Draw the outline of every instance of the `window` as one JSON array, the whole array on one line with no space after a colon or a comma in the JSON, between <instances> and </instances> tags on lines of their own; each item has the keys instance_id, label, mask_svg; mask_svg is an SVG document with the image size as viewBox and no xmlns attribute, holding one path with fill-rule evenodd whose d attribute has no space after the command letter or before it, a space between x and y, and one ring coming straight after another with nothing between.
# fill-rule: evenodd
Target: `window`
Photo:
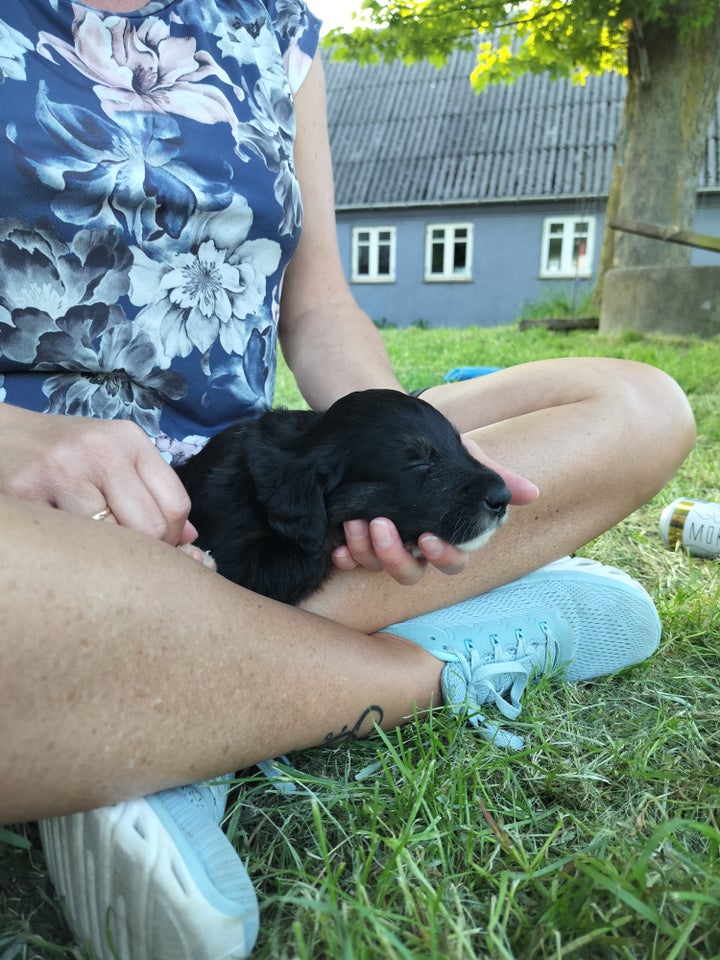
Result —
<instances>
[{"instance_id":1,"label":"window","mask_svg":"<svg viewBox=\"0 0 720 960\"><path fill-rule=\"evenodd\" d=\"M353 282L395 282L396 234L395 227L368 227L366 228L352 228L352 261L351 278Z\"/></svg>"},{"instance_id":2,"label":"window","mask_svg":"<svg viewBox=\"0 0 720 960\"><path fill-rule=\"evenodd\" d=\"M566 217L562 218L545 218L543 229L540 276L545 278L560 277L588 277L592 275L595 233L595 221L593 217L585 218Z\"/></svg>"},{"instance_id":3,"label":"window","mask_svg":"<svg viewBox=\"0 0 720 960\"><path fill-rule=\"evenodd\" d=\"M426 228L425 281L454 281L471 279L472 249L472 224L462 223L460 224L429 224Z\"/></svg>"}]
</instances>

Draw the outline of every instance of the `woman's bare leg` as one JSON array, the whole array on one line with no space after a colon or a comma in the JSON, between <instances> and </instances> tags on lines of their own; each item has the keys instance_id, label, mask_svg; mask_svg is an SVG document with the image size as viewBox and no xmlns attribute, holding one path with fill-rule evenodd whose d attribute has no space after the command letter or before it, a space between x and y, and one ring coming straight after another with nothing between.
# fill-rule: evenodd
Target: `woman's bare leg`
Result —
<instances>
[{"instance_id":1,"label":"woman's bare leg","mask_svg":"<svg viewBox=\"0 0 720 960\"><path fill-rule=\"evenodd\" d=\"M317 744L355 727L368 707L375 707L359 733L369 732L375 719L390 727L439 698L440 663L412 643L365 636L313 615L270 601L237 587L171 547L125 529L0 496L0 523L5 561L0 568L0 611L2 658L0 680L0 822L19 821L90 808L217 775L301 747Z\"/></svg>"}]
</instances>

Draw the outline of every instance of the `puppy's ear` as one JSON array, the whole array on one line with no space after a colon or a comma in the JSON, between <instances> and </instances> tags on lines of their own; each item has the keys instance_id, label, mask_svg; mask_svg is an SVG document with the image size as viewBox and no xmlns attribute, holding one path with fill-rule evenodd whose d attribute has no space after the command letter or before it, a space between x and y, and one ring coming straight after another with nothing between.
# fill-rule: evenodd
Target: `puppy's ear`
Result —
<instances>
[{"instance_id":1,"label":"puppy's ear","mask_svg":"<svg viewBox=\"0 0 720 960\"><path fill-rule=\"evenodd\" d=\"M285 474L266 500L267 516L268 522L272 529L280 535L294 541L308 551L323 550L327 535L327 519L323 491L313 468L302 462L297 462Z\"/></svg>"}]
</instances>

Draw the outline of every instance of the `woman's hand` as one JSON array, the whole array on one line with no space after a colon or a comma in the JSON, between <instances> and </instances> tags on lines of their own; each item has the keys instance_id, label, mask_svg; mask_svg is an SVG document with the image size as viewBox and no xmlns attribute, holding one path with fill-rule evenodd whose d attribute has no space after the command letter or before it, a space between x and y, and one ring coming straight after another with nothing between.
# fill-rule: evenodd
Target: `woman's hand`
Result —
<instances>
[{"instance_id":1,"label":"woman's hand","mask_svg":"<svg viewBox=\"0 0 720 960\"><path fill-rule=\"evenodd\" d=\"M359 519L344 523L346 543L333 551L333 562L338 570L351 570L359 566L372 571L384 570L400 584L412 585L419 582L429 562L444 574L452 575L461 572L469 562L469 554L441 540L429 532L421 535L417 543L423 557L417 557L407 551L393 523L385 518L377 518L368 523ZM467 449L474 457L500 474L512 493L511 505L525 505L535 500L539 494L539 490L532 482L508 469L485 455L474 440L464 437L463 441Z\"/></svg>"},{"instance_id":2,"label":"woman's hand","mask_svg":"<svg viewBox=\"0 0 720 960\"><path fill-rule=\"evenodd\" d=\"M430 533L422 534L417 543L423 556L417 558L406 549L394 524L386 518L376 518L368 523L362 520L347 521L344 525L346 543L333 550L333 564L340 570L351 570L359 566L372 571L384 570L400 584L413 585L420 580L429 562L446 574L458 573L467 565L469 555L446 543Z\"/></svg>"},{"instance_id":3,"label":"woman's hand","mask_svg":"<svg viewBox=\"0 0 720 960\"><path fill-rule=\"evenodd\" d=\"M40 414L0 403L0 492L91 518L108 508L117 523L174 545L190 543L198 536L188 519L190 503L182 483L137 425L127 421L106 421L80 417Z\"/></svg>"}]
</instances>

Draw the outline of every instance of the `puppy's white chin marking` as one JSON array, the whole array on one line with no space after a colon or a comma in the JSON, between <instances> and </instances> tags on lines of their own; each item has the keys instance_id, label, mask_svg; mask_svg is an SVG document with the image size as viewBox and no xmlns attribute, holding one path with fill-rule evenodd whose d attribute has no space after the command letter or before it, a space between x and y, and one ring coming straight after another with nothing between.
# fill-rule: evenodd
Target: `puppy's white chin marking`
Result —
<instances>
[{"instance_id":1,"label":"puppy's white chin marking","mask_svg":"<svg viewBox=\"0 0 720 960\"><path fill-rule=\"evenodd\" d=\"M484 547L496 532L504 523L507 517L506 513L502 518L482 533L475 537L462 543L454 544L458 549L464 552L474 552ZM418 545L410 545L410 551L416 558L420 559L424 556Z\"/></svg>"},{"instance_id":2,"label":"puppy's white chin marking","mask_svg":"<svg viewBox=\"0 0 720 960\"><path fill-rule=\"evenodd\" d=\"M474 552L484 547L500 527L504 524L508 514L506 512L501 519L495 524L481 534L474 538L461 544L457 544L458 549L467 552Z\"/></svg>"},{"instance_id":3,"label":"puppy's white chin marking","mask_svg":"<svg viewBox=\"0 0 720 960\"><path fill-rule=\"evenodd\" d=\"M464 552L474 552L480 549L487 544L496 531L497 527L493 527L482 534L469 541L456 545L458 549Z\"/></svg>"}]
</instances>

